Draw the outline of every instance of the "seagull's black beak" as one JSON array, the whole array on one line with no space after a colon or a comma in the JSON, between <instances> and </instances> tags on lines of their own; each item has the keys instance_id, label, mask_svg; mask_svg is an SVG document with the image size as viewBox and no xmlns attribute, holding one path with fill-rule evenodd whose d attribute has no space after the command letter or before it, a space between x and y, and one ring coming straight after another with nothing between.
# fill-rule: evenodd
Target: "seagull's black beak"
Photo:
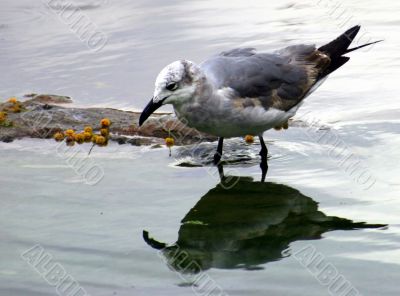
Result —
<instances>
[{"instance_id":1,"label":"seagull's black beak","mask_svg":"<svg viewBox=\"0 0 400 296\"><path fill-rule=\"evenodd\" d=\"M150 115L163 105L163 100L158 101L160 102L154 103L152 98L146 107L145 107L140 116L139 121L139 126L143 126L141 125L147 120Z\"/></svg>"}]
</instances>

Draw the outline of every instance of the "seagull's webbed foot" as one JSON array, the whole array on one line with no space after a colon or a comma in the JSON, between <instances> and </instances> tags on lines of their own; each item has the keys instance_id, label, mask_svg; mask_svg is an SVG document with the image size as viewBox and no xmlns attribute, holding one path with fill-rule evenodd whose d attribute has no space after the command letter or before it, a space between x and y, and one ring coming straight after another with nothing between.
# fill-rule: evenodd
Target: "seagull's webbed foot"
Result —
<instances>
[{"instance_id":1,"label":"seagull's webbed foot","mask_svg":"<svg viewBox=\"0 0 400 296\"><path fill-rule=\"evenodd\" d=\"M268 156L268 150L266 145L264 141L262 136L259 136L261 147L260 155L261 157L261 161L260 166L262 173L261 183L265 181L268 170L268 164L267 160Z\"/></svg>"},{"instance_id":2,"label":"seagull's webbed foot","mask_svg":"<svg viewBox=\"0 0 400 296\"><path fill-rule=\"evenodd\" d=\"M223 139L224 138L220 137L218 143L217 151L214 155L214 161L213 159L214 165L216 165L220 164L220 163L222 156L223 143Z\"/></svg>"}]
</instances>

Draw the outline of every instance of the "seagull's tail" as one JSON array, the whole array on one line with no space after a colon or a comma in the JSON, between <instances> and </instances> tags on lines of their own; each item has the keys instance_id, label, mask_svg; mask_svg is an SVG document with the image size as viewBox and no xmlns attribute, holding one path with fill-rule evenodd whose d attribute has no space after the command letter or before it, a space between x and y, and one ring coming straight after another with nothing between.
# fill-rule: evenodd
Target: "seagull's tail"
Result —
<instances>
[{"instance_id":1,"label":"seagull's tail","mask_svg":"<svg viewBox=\"0 0 400 296\"><path fill-rule=\"evenodd\" d=\"M164 249L167 245L164 243L158 241L154 239L149 237L149 235L148 231L144 230L143 231L143 238L146 243L150 246L155 249L160 250Z\"/></svg>"},{"instance_id":2,"label":"seagull's tail","mask_svg":"<svg viewBox=\"0 0 400 296\"><path fill-rule=\"evenodd\" d=\"M331 58L331 62L329 66L322 74L320 78L324 77L336 70L347 62L350 58L342 55L364 47L383 41L383 40L372 42L359 46L349 49L350 44L353 42L361 27L357 25L351 28L345 32L337 38L329 43L319 48L318 50L323 52L327 54Z\"/></svg>"}]
</instances>

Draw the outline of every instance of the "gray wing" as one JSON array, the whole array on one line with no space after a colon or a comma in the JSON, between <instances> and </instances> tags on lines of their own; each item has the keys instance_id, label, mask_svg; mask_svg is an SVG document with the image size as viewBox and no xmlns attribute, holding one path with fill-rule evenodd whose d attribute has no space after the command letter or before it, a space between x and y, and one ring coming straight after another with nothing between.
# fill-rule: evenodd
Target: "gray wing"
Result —
<instances>
[{"instance_id":1,"label":"gray wing","mask_svg":"<svg viewBox=\"0 0 400 296\"><path fill-rule=\"evenodd\" d=\"M225 52L211 58L200 65L202 69L217 89L230 88L235 91L231 99L242 100L243 106L254 104L254 102L258 102L266 109L273 107L282 110L287 111L301 102L304 97L308 94L317 81L320 73L329 65L330 59L327 55L319 51L312 45L298 45L288 47L270 54L266 53L258 53L252 48L240 48Z\"/></svg>"}]
</instances>

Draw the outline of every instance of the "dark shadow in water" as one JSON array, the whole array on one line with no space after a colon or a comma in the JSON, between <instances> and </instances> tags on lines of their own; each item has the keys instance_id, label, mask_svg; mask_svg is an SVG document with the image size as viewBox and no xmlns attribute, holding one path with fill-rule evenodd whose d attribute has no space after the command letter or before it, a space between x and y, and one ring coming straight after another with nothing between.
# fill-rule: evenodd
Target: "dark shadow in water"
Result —
<instances>
[{"instance_id":1,"label":"dark shadow in water","mask_svg":"<svg viewBox=\"0 0 400 296\"><path fill-rule=\"evenodd\" d=\"M288 250L290 243L300 240L311 240L320 239L322 234L328 231L339 230L349 230L367 228L378 228L386 225L368 224L326 215L318 210L318 203L293 188L282 184L255 182L250 178L241 177L236 185L228 189L220 184L203 196L200 200L183 219L179 232L178 241L170 246L149 237L147 230L143 232L144 240L152 247L161 251L169 266L175 270L184 273L194 273L212 268L233 269L237 268L252 269L259 269L259 265L281 259L289 255Z\"/></svg>"}]
</instances>

